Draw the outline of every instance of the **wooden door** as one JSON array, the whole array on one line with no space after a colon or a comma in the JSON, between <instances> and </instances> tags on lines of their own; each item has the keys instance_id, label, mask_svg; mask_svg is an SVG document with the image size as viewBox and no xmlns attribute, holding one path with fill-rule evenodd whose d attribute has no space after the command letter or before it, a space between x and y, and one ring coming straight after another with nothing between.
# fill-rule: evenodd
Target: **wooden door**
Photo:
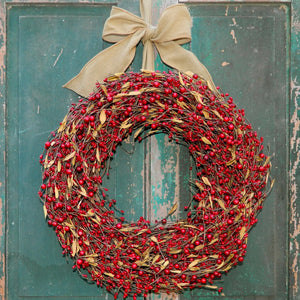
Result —
<instances>
[{"instance_id":1,"label":"wooden door","mask_svg":"<svg viewBox=\"0 0 300 300\"><path fill-rule=\"evenodd\" d=\"M37 193L41 182L39 156L51 131L57 128L71 104L79 99L76 94L60 87L74 76L89 59L109 45L101 40L103 25L114 3L110 0L93 3L54 3L12 2L2 3L6 8L6 62L2 62L2 82L1 91L4 105L1 112L3 119L1 135L4 158L0 161L5 172L1 174L2 208L2 223L5 229L1 234L2 267L2 297L8 299L114 299L111 295L93 285L87 283L72 271L72 263L63 257L54 233L47 227ZM297 83L299 71L295 64L298 41L299 19L291 31L291 14L297 14L297 5L288 1L252 2L231 2L182 1L187 5L193 19L192 42L187 45L208 68L216 84L231 95L239 106L245 109L248 118L265 141L273 158L272 176L277 182L266 201L257 225L251 230L247 255L243 263L223 277L224 297L217 292L205 290L187 291L180 295L150 295L149 299L251 299L297 299L300 295L298 288L298 222L299 205L296 200L299 193L297 189L299 137L299 87ZM156 135L141 143L128 140L119 147L111 166L109 178L104 180L111 197L117 199L119 208L124 209L128 220L135 220L140 216L144 216L153 222L164 217L176 200L180 202L179 213L174 217L184 216L182 207L189 198L190 158L188 152L184 147L170 143L165 135ZM160 11L176 1L154 0L152 18L156 24ZM139 15L139 1L122 0L117 5ZM136 57L130 69L138 71L141 65L142 46L138 45ZM157 57L156 69L168 70ZM289 144L289 127L292 139ZM289 235L293 238L289 247ZM6 78L3 74L6 65Z\"/></svg>"}]
</instances>

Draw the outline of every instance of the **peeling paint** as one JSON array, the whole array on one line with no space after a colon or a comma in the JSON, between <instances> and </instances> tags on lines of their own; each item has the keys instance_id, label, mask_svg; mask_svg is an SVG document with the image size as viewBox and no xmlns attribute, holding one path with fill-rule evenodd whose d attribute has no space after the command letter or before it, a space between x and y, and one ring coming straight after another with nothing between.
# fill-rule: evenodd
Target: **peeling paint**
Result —
<instances>
[{"instance_id":1,"label":"peeling paint","mask_svg":"<svg viewBox=\"0 0 300 300\"><path fill-rule=\"evenodd\" d=\"M291 83L291 91L292 99L294 106L294 111L291 116L291 122L290 122L292 130L291 131L290 145L292 154L293 153L297 155L290 164L290 210L291 214L290 223L290 234L291 242L290 240L291 269L291 273L293 285L291 287L293 294L297 295L299 291L298 281L299 265L299 243L297 239L300 235L300 225L299 214L296 212L299 211L297 200L297 194L299 187L296 178L298 167L300 164L300 138L298 134L300 131L300 123L299 114L300 108L298 104L298 100L300 95L300 86L297 81L296 77Z\"/></svg>"},{"instance_id":2,"label":"peeling paint","mask_svg":"<svg viewBox=\"0 0 300 300\"><path fill-rule=\"evenodd\" d=\"M4 199L0 198L0 239L3 239L4 241L4 224L5 226L4 222L3 218L2 218L4 214L3 209L3 200ZM1 292L0 294L1 296Z\"/></svg>"},{"instance_id":3,"label":"peeling paint","mask_svg":"<svg viewBox=\"0 0 300 300\"><path fill-rule=\"evenodd\" d=\"M235 31L232 29L230 33L233 39L235 44L237 44L237 40L235 35Z\"/></svg>"},{"instance_id":4,"label":"peeling paint","mask_svg":"<svg viewBox=\"0 0 300 300\"><path fill-rule=\"evenodd\" d=\"M4 253L0 253L0 269L1 267L0 274L0 299L4 299L5 291L5 255ZM5 226L4 221L2 218L3 215L4 217L3 204L3 200L4 199L0 198L0 238L3 242L5 240L4 233L4 228ZM4 249L4 248L5 247L1 248Z\"/></svg>"},{"instance_id":5,"label":"peeling paint","mask_svg":"<svg viewBox=\"0 0 300 300\"><path fill-rule=\"evenodd\" d=\"M0 6L0 41L1 45L0 50L0 83L3 84L4 84L5 80L5 63L6 45L6 39L5 20L5 8L3 2Z\"/></svg>"},{"instance_id":6,"label":"peeling paint","mask_svg":"<svg viewBox=\"0 0 300 300\"><path fill-rule=\"evenodd\" d=\"M5 257L4 253L1 253L0 256L0 266L2 266L1 269L1 274L3 274L0 278L0 299L4 299L5 291Z\"/></svg>"},{"instance_id":7,"label":"peeling paint","mask_svg":"<svg viewBox=\"0 0 300 300\"><path fill-rule=\"evenodd\" d=\"M298 15L293 11L292 14L291 27L293 31L293 32L297 33L300 32L300 20Z\"/></svg>"},{"instance_id":8,"label":"peeling paint","mask_svg":"<svg viewBox=\"0 0 300 300\"><path fill-rule=\"evenodd\" d=\"M222 67L229 65L230 65L230 63L225 61L223 62L222 62L221 66L222 64Z\"/></svg>"},{"instance_id":9,"label":"peeling paint","mask_svg":"<svg viewBox=\"0 0 300 300\"><path fill-rule=\"evenodd\" d=\"M169 295L165 293L161 293L160 295L149 295L147 298L147 300L179 300L179 298L178 294L174 293L169 294Z\"/></svg>"},{"instance_id":10,"label":"peeling paint","mask_svg":"<svg viewBox=\"0 0 300 300\"><path fill-rule=\"evenodd\" d=\"M61 56L63 52L63 48L61 48L61 49L53 64L53 67L55 67Z\"/></svg>"},{"instance_id":11,"label":"peeling paint","mask_svg":"<svg viewBox=\"0 0 300 300\"><path fill-rule=\"evenodd\" d=\"M228 15L229 6L227 5L226 7L225 16L229 16Z\"/></svg>"}]
</instances>

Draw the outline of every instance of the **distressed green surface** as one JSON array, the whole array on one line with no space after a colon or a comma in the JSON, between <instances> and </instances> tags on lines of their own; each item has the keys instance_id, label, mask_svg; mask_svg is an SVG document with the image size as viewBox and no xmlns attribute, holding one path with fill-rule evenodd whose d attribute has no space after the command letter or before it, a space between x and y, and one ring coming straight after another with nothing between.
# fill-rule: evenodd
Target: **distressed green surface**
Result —
<instances>
[{"instance_id":1,"label":"distressed green surface","mask_svg":"<svg viewBox=\"0 0 300 300\"><path fill-rule=\"evenodd\" d=\"M289 267L289 283L290 299L300 299L300 278L299 274L300 256L300 234L299 230L300 226L300 221L299 217L300 213L300 204L299 200L300 196L300 1L293 1L292 4L291 37L291 75L291 90L290 113L290 225L290 233L289 248L290 252Z\"/></svg>"},{"instance_id":2,"label":"distressed green surface","mask_svg":"<svg viewBox=\"0 0 300 300\"><path fill-rule=\"evenodd\" d=\"M85 65L86 60L94 55L104 47L101 37L103 25L110 12L111 6L81 6L77 7L59 6L45 6L41 5L31 6L9 6L8 29L8 64L8 79L7 103L9 124L7 129L8 135L8 221L8 291L9 299L29 298L36 297L42 299L48 297L58 299L65 297L72 299L79 297L83 299L94 299L98 297L113 298L103 290L88 284L71 270L72 262L67 263L63 257L54 233L45 223L40 203L37 194L41 180L41 174L38 158L51 130L56 129L66 113L70 103L77 100L77 95L60 87ZM89 41L83 41L82 36L89 36ZM123 158L118 163L123 167Z\"/></svg>"},{"instance_id":3,"label":"distressed green surface","mask_svg":"<svg viewBox=\"0 0 300 300\"><path fill-rule=\"evenodd\" d=\"M288 54L285 48L289 38L285 28L289 27L289 6L270 5L231 4L233 5L190 5L190 12L193 17L193 24L191 49L210 70L216 84L221 86L222 90L229 92L239 106L245 108L246 115L260 135L264 136L266 145L270 147L270 154L274 153L272 175L277 182L265 203L264 209L259 216L259 222L251 232L249 236L248 252L244 263L224 276L224 294L230 299L255 299L259 297L263 299L287 299L287 288L285 279L287 275L286 263L287 255L287 205L288 193L287 168L288 142L286 134L288 127ZM199 290L190 296L183 296L182 299L193 299L193 297L205 296L209 299L214 299L217 295L210 297L211 293Z\"/></svg>"},{"instance_id":4,"label":"distressed green surface","mask_svg":"<svg viewBox=\"0 0 300 300\"><path fill-rule=\"evenodd\" d=\"M100 39L104 20L109 15L110 5L99 6L79 5L55 5L49 6L33 4L8 6L8 46L7 97L8 123L7 128L8 166L7 189L8 217L8 259L7 278L9 299L17 299L21 297L46 299L73 299L79 297L83 299L112 299L105 292L87 284L71 271L71 263L67 264L63 258L54 233L46 226L37 195L41 175L38 157L50 131L55 129L66 113L68 105L78 97L59 87L77 73L86 61L107 45ZM288 6L258 4L195 4L189 6L193 19L193 28L191 49L210 70L216 83L231 94L239 105L246 108L247 116L270 146L271 153L275 152L273 175L280 184L276 184L259 219L259 223L250 234L249 251L243 264L224 277L225 299L286 299L287 223L287 157L288 151L287 134L288 76L286 44L288 40L289 14ZM144 214L152 220L161 218L177 199L187 199L190 160L184 147L169 143L165 135L158 135L141 144L125 143L119 148L112 163L109 178L105 182L111 196L120 199L118 207L126 209L127 218L133 220ZM187 292L179 299L215 299L219 294L210 291L198 290L192 293ZM120 6L138 14L137 1L123 1ZM138 70L141 65L141 46L131 69ZM157 59L157 67L162 69L161 63ZM82 36L89 36L88 40L82 41ZM168 299L164 295L153 298ZM121 200L130 198L130 204ZM178 211L182 211L182 202Z\"/></svg>"}]
</instances>

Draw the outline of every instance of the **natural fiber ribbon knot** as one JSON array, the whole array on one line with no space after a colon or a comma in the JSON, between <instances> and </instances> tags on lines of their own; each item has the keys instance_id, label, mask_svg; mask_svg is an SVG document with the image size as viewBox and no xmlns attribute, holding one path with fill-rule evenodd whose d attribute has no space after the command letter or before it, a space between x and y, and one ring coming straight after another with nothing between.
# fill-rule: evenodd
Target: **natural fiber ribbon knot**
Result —
<instances>
[{"instance_id":1,"label":"natural fiber ribbon knot","mask_svg":"<svg viewBox=\"0 0 300 300\"><path fill-rule=\"evenodd\" d=\"M164 10L159 19L157 27L152 27L150 24L151 1L141 1L141 12L142 18L135 15L123 9L113 6L110 17L106 20L103 31L103 38L104 40L115 44L99 53L88 62L82 69L79 74L63 86L74 91L81 96L88 97L90 93L94 90L96 82L100 82L105 78L110 75L123 72L129 67L135 55L136 47L141 40L144 44L142 69L150 70L154 70L154 45L157 50L162 60L166 65L183 72L190 71L197 74L206 80L210 88L216 91L211 76L205 67L197 58L193 53L180 46L191 41L191 33L192 21L187 8L183 5L179 4L171 6Z\"/></svg>"}]
</instances>

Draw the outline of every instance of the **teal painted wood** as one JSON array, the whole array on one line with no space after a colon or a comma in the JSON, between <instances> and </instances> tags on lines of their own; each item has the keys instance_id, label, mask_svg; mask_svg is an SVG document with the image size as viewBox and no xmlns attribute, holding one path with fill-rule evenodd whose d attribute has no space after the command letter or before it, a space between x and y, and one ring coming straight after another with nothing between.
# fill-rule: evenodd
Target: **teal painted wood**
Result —
<instances>
[{"instance_id":1,"label":"teal painted wood","mask_svg":"<svg viewBox=\"0 0 300 300\"><path fill-rule=\"evenodd\" d=\"M259 216L259 222L251 232L249 236L248 250L244 263L224 276L224 294L230 299L254 299L258 297L262 299L287 299L287 293L286 279L287 273L286 263L287 257L287 237L288 179L287 172L288 142L286 134L289 125L287 120L289 99L288 91L289 87L288 80L288 52L284 49L289 40L289 35L286 30L289 26L289 6L260 4L200 5L194 5L189 6L193 21L191 49L210 70L216 84L221 86L222 90L231 94L239 106L245 108L246 115L260 135L265 136L265 145L269 145L272 155L274 152L272 175L277 182L265 203L264 209ZM199 290L191 295L213 299L218 295L212 297L210 293ZM185 295L182 299L193 299Z\"/></svg>"},{"instance_id":2,"label":"teal painted wood","mask_svg":"<svg viewBox=\"0 0 300 300\"><path fill-rule=\"evenodd\" d=\"M67 265L62 257L55 235L45 225L36 194L40 181L39 166L36 159L42 150L42 146L49 132L55 128L67 111L67 106L78 98L71 93L59 87L76 73L87 60L107 45L102 43L100 37L103 18L109 14L110 8L84 5L77 7L65 5L51 6L53 12L49 14L49 6L32 5L15 5L13 15L9 5L9 15L15 17L27 13L19 20L9 17L8 29L17 28L8 32L8 69L7 74L8 90L7 94L8 124L7 156L8 250L7 272L9 299L17 299L22 295L30 299L34 296L41 299L73 299L78 297L82 299L111 299L105 292L87 284L71 271L71 262ZM216 83L232 94L241 106L246 107L247 116L276 152L273 164L275 168L274 175L281 184L276 186L267 201L263 212L259 217L259 223L250 234L249 251L245 263L227 276L226 281L231 281L226 287L224 299L286 299L287 259L286 247L287 235L287 171L287 161L288 147L286 133L288 129L288 81L287 54L283 49L288 37L282 27L289 27L289 6L258 4L201 4L190 5L194 20L192 49L210 70ZM158 208L171 206L172 198L177 198L178 180L185 186L189 177L187 153L184 148L170 146L163 135L141 144L123 143L122 148L118 149L107 183L116 198L135 199L131 206L135 208L129 219L145 214L154 219L162 216ZM291 212L294 222L291 227L293 237L291 247L292 252L290 285L291 299L296 299L299 294L296 273L299 263L297 256L298 236L296 218L299 208L296 204L297 191L292 190ZM295 137L293 146L298 147L299 110L298 88L296 84L293 90L296 116L292 121L291 133ZM200 290L193 293L186 292L180 299L215 299L218 294ZM297 148L293 148L292 161L296 173L290 177L295 185L299 181ZM73 42L81 40L85 28L92 41L74 46ZM297 27L295 22L292 43L295 58L297 51ZM138 14L138 5L132 7L128 1L122 1L121 6ZM141 184L141 178L149 181L139 191L141 195L134 195L134 189ZM169 171L178 166L182 179ZM139 54L132 68L138 70L141 60ZM267 106L265 101L258 101L260 97L270 99ZM163 198L157 197L156 188L160 189ZM215 22L203 17L210 13ZM295 66L293 76L297 77L299 72ZM262 234L262 229L269 227L270 231ZM134 162L135 170L127 175ZM66 53L72 53L72 60L66 57ZM167 295L153 298L170 299ZM158 168L154 168L153 160L161 161L155 164ZM276 267L271 265L276 257ZM161 170L161 177L154 177ZM286 81L278 87L277 82ZM281 39L274 39L278 33ZM210 37L222 36L214 40ZM99 21L98 14L104 17ZM250 57L254 63L249 65ZM145 160L144 165L138 158ZM256 32L250 27L256 26ZM180 188L180 193L187 194ZM266 114L272 118L264 118ZM120 190L116 189L116 181ZM24 37L30 38L24 42Z\"/></svg>"},{"instance_id":3,"label":"teal painted wood","mask_svg":"<svg viewBox=\"0 0 300 300\"><path fill-rule=\"evenodd\" d=\"M299 217L300 213L300 205L299 201L300 195L300 119L300 59L299 55L300 41L300 1L292 1L291 24L291 42L290 47L291 51L290 64L291 76L290 80L291 90L290 113L290 176L290 231L289 250L290 252L289 267L290 272L289 277L289 283L290 299L300 299L300 278L299 274L300 260L300 221Z\"/></svg>"},{"instance_id":4,"label":"teal painted wood","mask_svg":"<svg viewBox=\"0 0 300 300\"><path fill-rule=\"evenodd\" d=\"M45 297L60 299L64 297L71 299L79 298L86 299L92 299L99 297L111 299L111 295L106 294L104 290L89 285L71 270L72 262L67 263L63 257L54 233L46 226L37 194L41 180L41 174L38 159L39 155L42 151L44 143L51 130L55 130L66 113L71 102L76 101L78 97L71 92L60 87L78 71L88 59L92 57L105 46L101 39L103 25L111 10L111 5L70 7L69 6L20 5L9 7L8 24L8 45L7 96L8 100L7 107L9 124L7 128L8 140L8 181L7 200L9 204L7 229L8 235L7 290L9 299L17 299L21 297L45 299ZM82 41L83 36L89 36L89 41Z\"/></svg>"}]
</instances>

